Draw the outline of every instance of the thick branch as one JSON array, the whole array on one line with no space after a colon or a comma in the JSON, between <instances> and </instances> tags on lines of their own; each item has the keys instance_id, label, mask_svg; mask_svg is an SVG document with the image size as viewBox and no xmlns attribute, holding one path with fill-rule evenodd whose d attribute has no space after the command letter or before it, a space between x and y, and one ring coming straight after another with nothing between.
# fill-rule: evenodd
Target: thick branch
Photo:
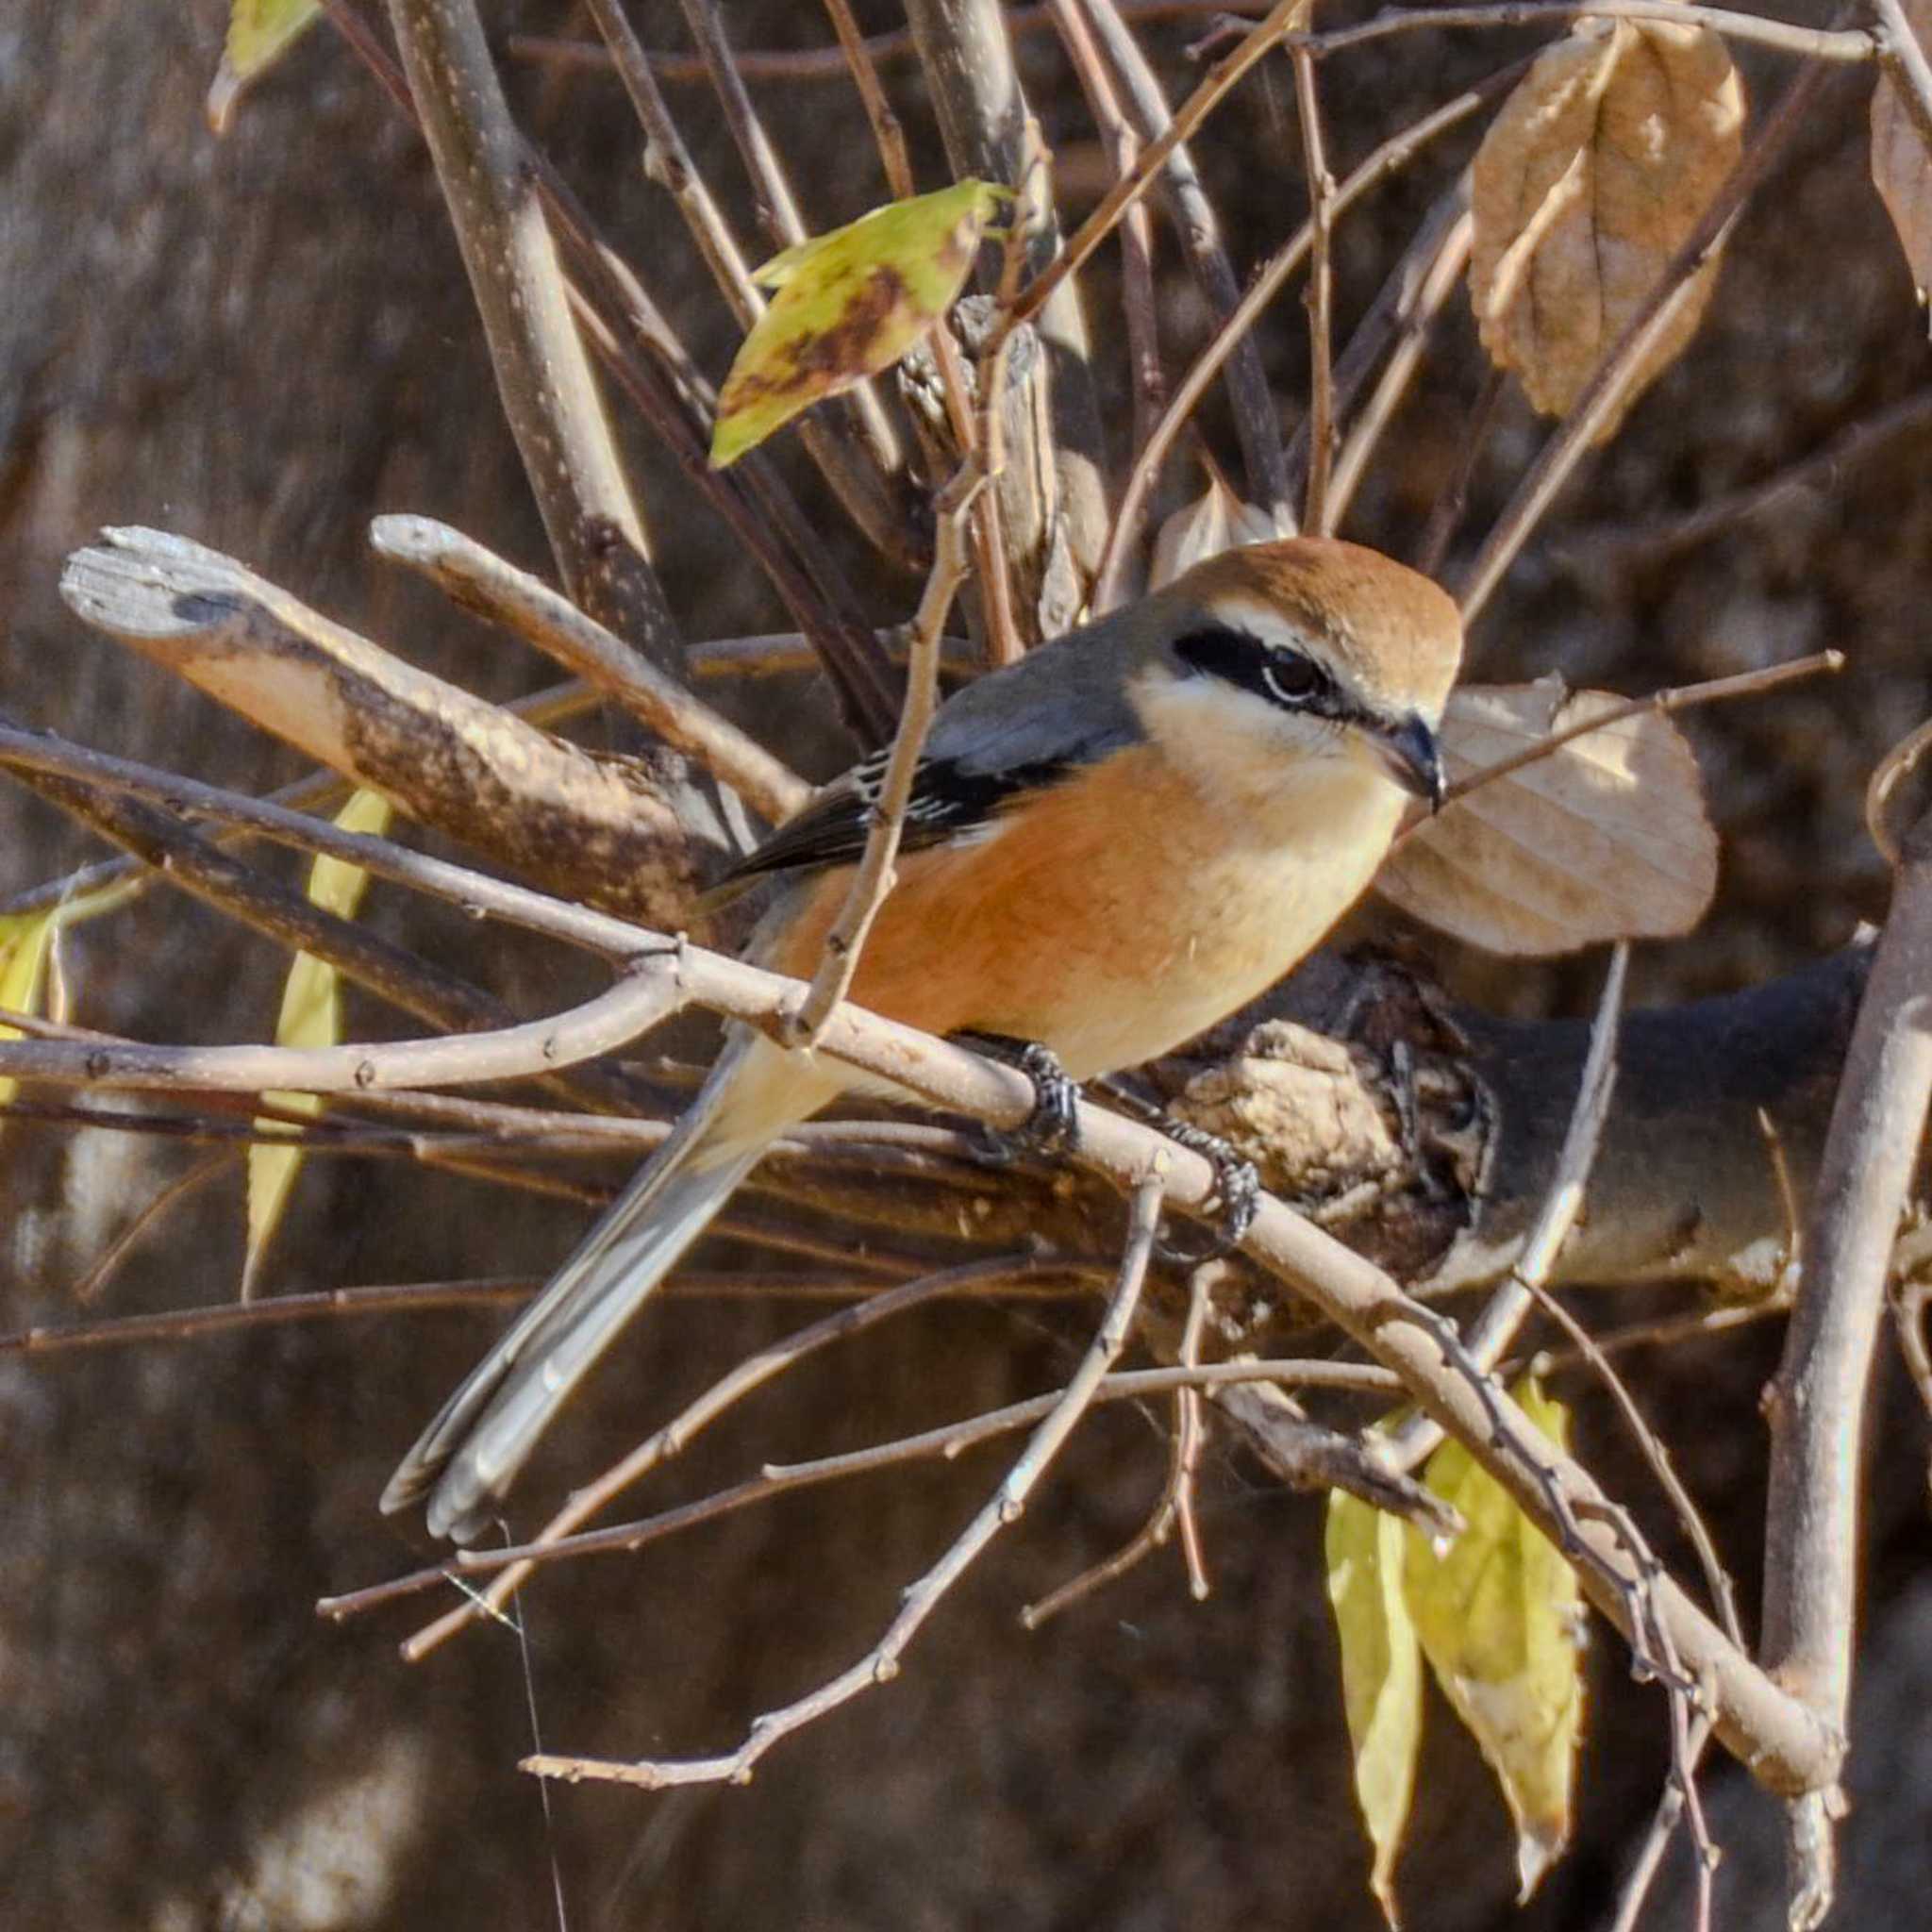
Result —
<instances>
[{"instance_id":1,"label":"thick branch","mask_svg":"<svg viewBox=\"0 0 1932 1932\"><path fill-rule=\"evenodd\" d=\"M676 928L688 922L698 879L697 860L681 819L641 761L597 758L399 659L310 609L219 553L162 532L106 530L101 542L74 554L62 574L61 593L76 613L343 774L386 795L409 815L563 892Z\"/></svg>"},{"instance_id":2,"label":"thick branch","mask_svg":"<svg viewBox=\"0 0 1932 1932\"><path fill-rule=\"evenodd\" d=\"M1831 1120L1785 1354L1771 1401L1772 1452L1767 1524L1765 1655L1776 1680L1807 1704L1841 1748L1851 1688L1866 1397L1894 1241L1919 1158L1932 1078L1932 814L1907 841L1890 917L1876 950ZM1794 1910L1793 1924L1816 1924L1829 1901L1828 1878L1807 1914ZM1829 1832L1830 1808L1822 1805L1807 1842ZM1812 1789L1824 1790L1837 1776L1833 1764Z\"/></svg>"},{"instance_id":3,"label":"thick branch","mask_svg":"<svg viewBox=\"0 0 1932 1932\"><path fill-rule=\"evenodd\" d=\"M583 344L570 313L566 286L521 136L510 115L472 0L391 0L391 15L403 61L483 323L507 419L517 442L561 574L575 600L670 670L682 655L675 625L649 559L644 533L627 487Z\"/></svg>"}]
</instances>

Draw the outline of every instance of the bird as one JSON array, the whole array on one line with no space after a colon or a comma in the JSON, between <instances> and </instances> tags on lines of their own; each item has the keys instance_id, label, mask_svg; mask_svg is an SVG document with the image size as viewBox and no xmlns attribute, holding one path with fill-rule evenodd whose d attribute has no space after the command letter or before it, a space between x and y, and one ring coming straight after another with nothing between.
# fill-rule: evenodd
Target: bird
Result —
<instances>
[{"instance_id":1,"label":"bird","mask_svg":"<svg viewBox=\"0 0 1932 1932\"><path fill-rule=\"evenodd\" d=\"M906 808L894 887L878 911L848 994L855 1004L931 1033L1016 1046L1041 1094L1158 1058L1221 1021L1295 967L1368 886L1413 797L1439 806L1444 780L1436 730L1462 653L1458 608L1435 582L1378 552L1336 539L1295 537L1235 548L955 691L934 713ZM390 1479L379 1507L390 1514L425 1500L431 1535L471 1542L497 1519L512 1480L571 1392L776 1139L865 1080L856 1073L734 1023L708 1078L675 1127L547 1287L445 1404ZM744 950L753 962L788 976L810 977L873 826L889 755L880 751L823 790L726 876L779 884Z\"/></svg>"}]
</instances>

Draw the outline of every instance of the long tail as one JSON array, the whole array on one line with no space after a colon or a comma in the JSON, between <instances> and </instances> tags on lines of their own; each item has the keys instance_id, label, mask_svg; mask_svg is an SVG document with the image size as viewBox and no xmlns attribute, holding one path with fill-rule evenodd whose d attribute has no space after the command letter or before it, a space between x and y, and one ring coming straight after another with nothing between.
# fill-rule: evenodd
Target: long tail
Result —
<instances>
[{"instance_id":1,"label":"long tail","mask_svg":"<svg viewBox=\"0 0 1932 1932\"><path fill-rule=\"evenodd\" d=\"M391 1514L428 1495L427 1523L431 1534L467 1543L488 1528L518 1470L581 1378L710 1222L774 1139L827 1103L841 1085L835 1076L746 1031L736 1033L679 1124L543 1291L445 1404L392 1475L379 1502Z\"/></svg>"}]
</instances>

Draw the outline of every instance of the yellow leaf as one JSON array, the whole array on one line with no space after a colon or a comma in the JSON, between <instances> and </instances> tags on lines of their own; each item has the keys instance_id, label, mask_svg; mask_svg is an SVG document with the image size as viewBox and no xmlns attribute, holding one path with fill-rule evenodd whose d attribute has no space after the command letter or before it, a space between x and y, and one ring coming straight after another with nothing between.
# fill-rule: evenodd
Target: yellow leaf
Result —
<instances>
[{"instance_id":1,"label":"yellow leaf","mask_svg":"<svg viewBox=\"0 0 1932 1932\"><path fill-rule=\"evenodd\" d=\"M1722 38L1689 22L1590 22L1538 58L1491 125L1474 164L1471 192L1474 229L1469 285L1483 343L1498 367L1517 372L1534 407L1550 415L1567 412L1601 360L1654 291L1741 154L1745 107L1741 86ZM1631 400L1687 346L1713 291L1716 258L1699 270L1694 286L1626 394Z\"/></svg>"},{"instance_id":2,"label":"yellow leaf","mask_svg":"<svg viewBox=\"0 0 1932 1932\"><path fill-rule=\"evenodd\" d=\"M881 207L845 226L790 248L765 264L754 277L775 290L774 299L742 343L721 391L710 458L713 467L724 468L804 409L895 363L934 325L960 291L990 219L1012 198L1009 190L971 177L942 191Z\"/></svg>"},{"instance_id":3,"label":"yellow leaf","mask_svg":"<svg viewBox=\"0 0 1932 1932\"><path fill-rule=\"evenodd\" d=\"M232 0L225 50L206 103L206 115L210 130L219 137L228 131L238 99L249 84L275 61L321 14L320 0Z\"/></svg>"},{"instance_id":4,"label":"yellow leaf","mask_svg":"<svg viewBox=\"0 0 1932 1932\"><path fill-rule=\"evenodd\" d=\"M1441 1556L1423 1533L1407 1525L1406 1595L1422 1647L1441 1686L1494 1772L1517 1826L1521 1897L1526 1899L1569 1840L1575 1758L1582 1711L1583 1607L1571 1566L1460 1444L1450 1441L1438 1450L1425 1470L1426 1486L1461 1513L1467 1527ZM1567 1442L1567 1413L1531 1380L1515 1391L1525 1415L1558 1447Z\"/></svg>"},{"instance_id":5,"label":"yellow leaf","mask_svg":"<svg viewBox=\"0 0 1932 1932\"><path fill-rule=\"evenodd\" d=\"M1337 1490L1329 1497L1325 1539L1327 1590L1340 1642L1343 1690L1353 1755L1356 1794L1374 1851L1370 1886L1391 1927L1398 1923L1392 1875L1411 1805L1422 1723L1421 1651L1403 1591L1406 1527L1401 1521Z\"/></svg>"},{"instance_id":6,"label":"yellow leaf","mask_svg":"<svg viewBox=\"0 0 1932 1932\"><path fill-rule=\"evenodd\" d=\"M1932 287L1932 158L1897 85L1888 69L1881 68L1871 108L1871 172L1899 238L1922 305ZM1906 22L1923 47L1932 51L1932 0L1903 0Z\"/></svg>"},{"instance_id":7,"label":"yellow leaf","mask_svg":"<svg viewBox=\"0 0 1932 1932\"><path fill-rule=\"evenodd\" d=\"M1508 955L1554 955L1608 941L1677 935L1697 924L1716 889L1719 841L1704 808L1701 781L1690 747L1667 717L1648 710L1589 733L1507 775L1488 782L1415 826L1391 856L1376 879L1377 890L1407 913L1491 952ZM1598 691L1569 693L1558 678L1524 686L1466 688L1452 694L1440 733L1445 770L1457 782L1624 700Z\"/></svg>"},{"instance_id":8,"label":"yellow leaf","mask_svg":"<svg viewBox=\"0 0 1932 1932\"><path fill-rule=\"evenodd\" d=\"M247 1174L247 1228L242 1299L251 1299L274 1233L281 1220L303 1158L299 1146L257 1145L249 1149ZM285 984L275 1041L281 1046L331 1045L341 1041L340 976L334 967L306 953L297 955ZM354 918L366 886L366 873L358 866L325 857L314 860L307 894L312 903L343 918ZM386 830L391 814L389 802L371 791L356 791L334 821L343 830L379 835ZM264 1092L262 1098L284 1110L313 1116L323 1111L319 1095L279 1091ZM268 1132L293 1132L287 1123L271 1117L257 1117L256 1127Z\"/></svg>"}]
</instances>

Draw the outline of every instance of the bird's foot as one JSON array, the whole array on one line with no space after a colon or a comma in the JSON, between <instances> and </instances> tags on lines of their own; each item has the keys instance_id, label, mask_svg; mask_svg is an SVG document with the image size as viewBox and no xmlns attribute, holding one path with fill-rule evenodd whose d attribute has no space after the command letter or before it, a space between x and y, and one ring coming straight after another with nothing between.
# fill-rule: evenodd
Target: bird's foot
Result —
<instances>
[{"instance_id":1,"label":"bird's foot","mask_svg":"<svg viewBox=\"0 0 1932 1932\"><path fill-rule=\"evenodd\" d=\"M1261 1189L1258 1173L1253 1162L1241 1156L1225 1139L1161 1113L1157 1124L1169 1138L1210 1161L1215 1170L1217 1221L1204 1248L1197 1251L1163 1241L1159 1249L1166 1259L1194 1266L1222 1257L1238 1247L1255 1219Z\"/></svg>"},{"instance_id":2,"label":"bird's foot","mask_svg":"<svg viewBox=\"0 0 1932 1932\"><path fill-rule=\"evenodd\" d=\"M974 1135L984 1158L1002 1165L1029 1153L1058 1154L1078 1147L1077 1105L1078 1088L1052 1051L1041 1044L995 1034L967 1031L953 1036L966 1045L1025 1074L1035 1086L1035 1104L1027 1118L1015 1130L1002 1131L980 1125Z\"/></svg>"}]
</instances>

